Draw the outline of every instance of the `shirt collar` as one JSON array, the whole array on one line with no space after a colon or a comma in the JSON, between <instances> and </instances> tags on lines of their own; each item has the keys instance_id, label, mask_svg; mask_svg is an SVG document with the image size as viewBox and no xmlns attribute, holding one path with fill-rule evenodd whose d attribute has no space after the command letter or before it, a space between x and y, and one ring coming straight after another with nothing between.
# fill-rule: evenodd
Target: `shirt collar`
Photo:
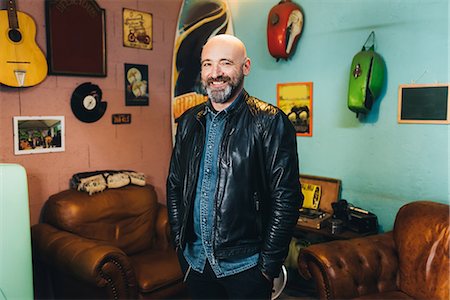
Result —
<instances>
[{"instance_id":1,"label":"shirt collar","mask_svg":"<svg viewBox=\"0 0 450 300\"><path fill-rule=\"evenodd\" d=\"M242 100L243 98L243 92L244 90L242 89L238 96L236 98L228 107L223 110L224 113L229 114L235 109ZM213 107L209 98L206 104L204 114L211 113L215 115L218 113Z\"/></svg>"}]
</instances>

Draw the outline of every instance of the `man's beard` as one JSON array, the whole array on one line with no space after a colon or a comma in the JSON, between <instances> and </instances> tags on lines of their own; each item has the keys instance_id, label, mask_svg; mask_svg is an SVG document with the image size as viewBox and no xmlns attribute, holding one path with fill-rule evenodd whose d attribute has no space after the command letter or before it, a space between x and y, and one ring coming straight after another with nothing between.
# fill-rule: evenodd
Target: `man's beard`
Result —
<instances>
[{"instance_id":1,"label":"man's beard","mask_svg":"<svg viewBox=\"0 0 450 300\"><path fill-rule=\"evenodd\" d=\"M215 78L210 78L205 81L207 82L202 82L202 86L204 90L207 94L209 98L212 102L221 104L225 103L235 95L238 89L241 85L244 77L241 73L235 82L228 76L219 76ZM211 88L209 84L214 81L223 81L228 83L224 89L217 89Z\"/></svg>"}]
</instances>

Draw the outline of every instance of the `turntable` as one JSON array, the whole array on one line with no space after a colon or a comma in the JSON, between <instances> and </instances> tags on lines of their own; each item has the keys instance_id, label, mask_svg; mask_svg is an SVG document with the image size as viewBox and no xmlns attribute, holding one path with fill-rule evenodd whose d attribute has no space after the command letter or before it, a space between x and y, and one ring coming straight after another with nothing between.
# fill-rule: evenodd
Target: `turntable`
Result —
<instances>
[{"instance_id":1,"label":"turntable","mask_svg":"<svg viewBox=\"0 0 450 300\"><path fill-rule=\"evenodd\" d=\"M318 229L320 229L326 226L326 222L330 217L331 219L332 214L319 210L312 209L306 208L301 208L300 211L300 215L298 220L298 224L302 226Z\"/></svg>"},{"instance_id":2,"label":"turntable","mask_svg":"<svg viewBox=\"0 0 450 300\"><path fill-rule=\"evenodd\" d=\"M319 229L326 227L329 220L332 216L333 211L331 203L338 201L340 192L341 181L337 179L331 178L307 175L300 175L300 179L302 186L302 192L304 196L304 201L303 206L300 210L300 215L297 224L298 226Z\"/></svg>"}]
</instances>

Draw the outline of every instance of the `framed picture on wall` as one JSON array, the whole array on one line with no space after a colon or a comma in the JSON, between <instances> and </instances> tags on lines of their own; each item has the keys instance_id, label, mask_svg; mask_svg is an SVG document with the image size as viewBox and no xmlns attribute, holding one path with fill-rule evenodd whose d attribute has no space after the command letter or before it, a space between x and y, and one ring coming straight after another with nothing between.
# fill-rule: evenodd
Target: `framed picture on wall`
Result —
<instances>
[{"instance_id":1,"label":"framed picture on wall","mask_svg":"<svg viewBox=\"0 0 450 300\"><path fill-rule=\"evenodd\" d=\"M126 47L139 48L141 49L152 50L152 46L153 42L152 37L152 14L125 8L123 10L123 45Z\"/></svg>"},{"instance_id":2,"label":"framed picture on wall","mask_svg":"<svg viewBox=\"0 0 450 300\"><path fill-rule=\"evenodd\" d=\"M148 65L134 64L128 64L124 64L125 86L125 92L126 106L149 106L148 73Z\"/></svg>"},{"instance_id":3,"label":"framed picture on wall","mask_svg":"<svg viewBox=\"0 0 450 300\"><path fill-rule=\"evenodd\" d=\"M46 19L47 53L47 57L49 68L49 74L56 75L85 76L106 77L107 73L106 68L106 31L105 10L98 5L95 0L85 1L51 0L53 1L45 1Z\"/></svg>"},{"instance_id":4,"label":"framed picture on wall","mask_svg":"<svg viewBox=\"0 0 450 300\"><path fill-rule=\"evenodd\" d=\"M398 123L418 123L441 124L450 124L450 103L449 84L405 84L399 86L398 95Z\"/></svg>"},{"instance_id":5,"label":"framed picture on wall","mask_svg":"<svg viewBox=\"0 0 450 300\"><path fill-rule=\"evenodd\" d=\"M277 104L280 109L285 112L289 119L293 124L297 134L297 136L312 136L313 114L313 109L312 105L313 97L313 82L297 82L295 83L281 83L277 84Z\"/></svg>"},{"instance_id":6,"label":"framed picture on wall","mask_svg":"<svg viewBox=\"0 0 450 300\"><path fill-rule=\"evenodd\" d=\"M64 116L18 116L13 118L14 136L14 155L55 152L61 152L65 151L65 133Z\"/></svg>"}]
</instances>

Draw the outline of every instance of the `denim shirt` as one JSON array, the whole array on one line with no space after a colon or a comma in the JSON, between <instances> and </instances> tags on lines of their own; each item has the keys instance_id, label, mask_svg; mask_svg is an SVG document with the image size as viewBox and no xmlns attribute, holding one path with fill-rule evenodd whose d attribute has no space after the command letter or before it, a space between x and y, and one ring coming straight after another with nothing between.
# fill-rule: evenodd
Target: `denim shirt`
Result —
<instances>
[{"instance_id":1,"label":"denim shirt","mask_svg":"<svg viewBox=\"0 0 450 300\"><path fill-rule=\"evenodd\" d=\"M204 150L200 165L200 170L197 184L193 215L194 225L194 231L196 238L193 243L188 243L184 251L184 255L191 268L198 272L203 273L206 262L208 260L215 274L219 278L235 274L256 266L259 258L259 253L253 255L245 258L217 260L214 256L213 245L212 245L215 217L215 195L219 165L218 158L223 132L228 116L228 112L238 101L242 101L241 95L226 109L219 112L214 112L206 105L206 133Z\"/></svg>"}]
</instances>

